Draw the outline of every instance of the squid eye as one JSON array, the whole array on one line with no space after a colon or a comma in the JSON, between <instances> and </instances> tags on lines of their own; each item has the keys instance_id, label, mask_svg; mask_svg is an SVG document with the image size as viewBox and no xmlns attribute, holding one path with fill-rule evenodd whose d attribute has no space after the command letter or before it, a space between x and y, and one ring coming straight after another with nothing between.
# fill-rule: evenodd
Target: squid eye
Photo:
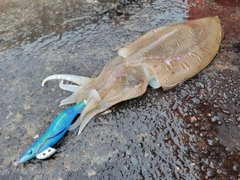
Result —
<instances>
[{"instance_id":1,"label":"squid eye","mask_svg":"<svg viewBox=\"0 0 240 180\"><path fill-rule=\"evenodd\" d=\"M30 148L27 152L28 155L31 155L32 154L32 150Z\"/></svg>"}]
</instances>

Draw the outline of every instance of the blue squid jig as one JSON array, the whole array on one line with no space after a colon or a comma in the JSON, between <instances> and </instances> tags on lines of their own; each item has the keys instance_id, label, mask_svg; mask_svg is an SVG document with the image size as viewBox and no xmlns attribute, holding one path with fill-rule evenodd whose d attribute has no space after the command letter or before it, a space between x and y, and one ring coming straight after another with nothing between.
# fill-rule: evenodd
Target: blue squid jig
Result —
<instances>
[{"instance_id":1,"label":"blue squid jig","mask_svg":"<svg viewBox=\"0 0 240 180\"><path fill-rule=\"evenodd\" d=\"M81 112L86 105L87 101L85 100L81 102L73 106L72 106L65 110L57 116L43 135L29 148L22 155L18 160L14 162L14 165L18 165L19 163L23 163L35 157L39 159L44 159L50 156L56 152L56 149L52 148L64 135L67 131L72 122L77 115L77 114L81 113Z\"/></svg>"}]
</instances>

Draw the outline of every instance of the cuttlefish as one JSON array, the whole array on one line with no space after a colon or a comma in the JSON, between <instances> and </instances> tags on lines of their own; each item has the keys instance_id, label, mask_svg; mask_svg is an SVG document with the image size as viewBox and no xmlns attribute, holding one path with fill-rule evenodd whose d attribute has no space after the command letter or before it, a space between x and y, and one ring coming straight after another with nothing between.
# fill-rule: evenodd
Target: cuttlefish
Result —
<instances>
[{"instance_id":1,"label":"cuttlefish","mask_svg":"<svg viewBox=\"0 0 240 180\"><path fill-rule=\"evenodd\" d=\"M47 81L57 79L61 80L59 85L62 89L74 92L70 96L61 101L60 105L76 103L87 100L86 106L81 113L80 117L70 126L69 130L72 130L80 126L78 136L87 124L95 115L104 111L116 104L120 102L141 96L146 90L148 85L155 89L161 87L165 90L169 90L184 81L192 77L205 68L215 57L219 49L223 34L219 18L216 16L167 25L153 30L142 36L130 44L118 50L118 55L110 60L105 66L99 76L95 78L64 74L58 74L52 75L43 80L42 87ZM64 84L63 80L70 81L78 85L68 84Z\"/></svg>"}]
</instances>

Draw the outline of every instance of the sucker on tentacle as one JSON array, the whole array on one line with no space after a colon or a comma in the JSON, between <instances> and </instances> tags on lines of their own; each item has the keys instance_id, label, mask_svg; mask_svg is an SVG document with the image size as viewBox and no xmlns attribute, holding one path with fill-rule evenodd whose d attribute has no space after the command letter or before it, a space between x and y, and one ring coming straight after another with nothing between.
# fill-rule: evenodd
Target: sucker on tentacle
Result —
<instances>
[{"instance_id":1,"label":"sucker on tentacle","mask_svg":"<svg viewBox=\"0 0 240 180\"><path fill-rule=\"evenodd\" d=\"M70 126L70 130L80 126L79 133L80 134L89 121L97 114L120 102L141 96L145 92L148 85L154 88L162 87L165 90L171 89L180 83L190 78L195 75L207 66L213 59L218 51L223 35L219 18L216 16L179 23L167 25L153 30L149 32L127 46L118 50L118 55L110 60L105 66L99 76L95 78L90 78L64 74L52 75L43 80L42 86L46 81L55 79L66 80L73 82L79 85L80 87L60 83L61 88L74 92L72 95L62 100L60 105L75 103L88 99L88 103L77 121Z\"/></svg>"}]
</instances>

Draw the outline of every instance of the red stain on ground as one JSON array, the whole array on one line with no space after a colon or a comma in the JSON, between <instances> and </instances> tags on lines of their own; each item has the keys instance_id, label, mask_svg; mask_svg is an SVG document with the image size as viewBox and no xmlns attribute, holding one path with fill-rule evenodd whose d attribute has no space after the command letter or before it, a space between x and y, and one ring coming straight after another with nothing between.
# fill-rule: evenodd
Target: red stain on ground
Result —
<instances>
[{"instance_id":1,"label":"red stain on ground","mask_svg":"<svg viewBox=\"0 0 240 180\"><path fill-rule=\"evenodd\" d=\"M215 0L215 2L223 6L232 7L240 6L240 1L238 0Z\"/></svg>"}]
</instances>

